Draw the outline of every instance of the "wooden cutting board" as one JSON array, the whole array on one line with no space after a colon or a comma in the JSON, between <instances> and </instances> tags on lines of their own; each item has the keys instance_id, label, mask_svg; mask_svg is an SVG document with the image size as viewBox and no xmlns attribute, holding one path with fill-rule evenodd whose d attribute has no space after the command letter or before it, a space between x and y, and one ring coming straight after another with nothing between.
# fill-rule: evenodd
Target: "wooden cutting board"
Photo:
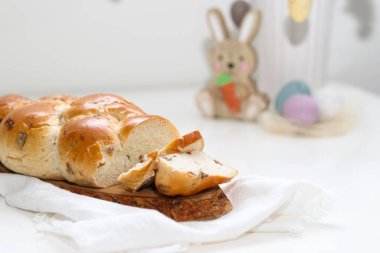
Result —
<instances>
[{"instance_id":1,"label":"wooden cutting board","mask_svg":"<svg viewBox=\"0 0 380 253\"><path fill-rule=\"evenodd\" d=\"M177 221L190 221L211 220L222 216L232 210L232 205L220 187L215 187L201 192L195 195L186 197L170 197L162 195L154 189L150 188L144 189L136 193L131 193L126 191L119 185L103 189L97 189L79 186L70 183L65 181L47 180L42 180L65 190L78 194L92 197L125 205L156 210ZM5 166L0 163L0 173L14 173L6 168Z\"/></svg>"}]
</instances>

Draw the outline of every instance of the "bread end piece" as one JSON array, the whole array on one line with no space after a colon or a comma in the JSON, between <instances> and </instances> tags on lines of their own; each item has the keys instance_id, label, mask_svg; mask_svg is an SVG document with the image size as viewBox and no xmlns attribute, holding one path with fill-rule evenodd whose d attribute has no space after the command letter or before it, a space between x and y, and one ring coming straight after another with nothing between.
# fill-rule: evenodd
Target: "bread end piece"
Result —
<instances>
[{"instance_id":1,"label":"bread end piece","mask_svg":"<svg viewBox=\"0 0 380 253\"><path fill-rule=\"evenodd\" d=\"M187 196L195 194L201 191L229 181L237 175L237 170L228 166L226 166L202 152L194 152L189 154L185 153L167 155L159 158L157 164L157 169L155 177L155 183L157 190L163 194L170 196L174 196L178 195Z\"/></svg>"},{"instance_id":2,"label":"bread end piece","mask_svg":"<svg viewBox=\"0 0 380 253\"><path fill-rule=\"evenodd\" d=\"M57 138L59 130L59 118L62 112L66 109L66 105L61 102L47 102L42 102L32 103L18 107L7 114L0 125L0 159L3 164L13 171L23 174L37 177L45 179L62 179L60 174L56 148L57 144Z\"/></svg>"}]
</instances>

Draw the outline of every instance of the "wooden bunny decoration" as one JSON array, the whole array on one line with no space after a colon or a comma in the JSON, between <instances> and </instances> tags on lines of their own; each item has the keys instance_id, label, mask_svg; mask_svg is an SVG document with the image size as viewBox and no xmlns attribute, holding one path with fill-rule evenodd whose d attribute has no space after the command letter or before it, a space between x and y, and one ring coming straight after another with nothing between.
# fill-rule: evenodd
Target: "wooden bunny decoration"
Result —
<instances>
[{"instance_id":1,"label":"wooden bunny decoration","mask_svg":"<svg viewBox=\"0 0 380 253\"><path fill-rule=\"evenodd\" d=\"M209 60L213 73L212 79L207 86L198 93L196 97L198 107L203 115L209 117L226 117L252 121L256 119L259 114L268 107L269 101L268 97L257 90L256 83L251 76L257 65L257 57L254 49L251 45L253 40L257 33L260 22L260 12L252 9L247 12L242 21L238 37L237 39L230 38L226 26L222 13L217 9L210 9L207 15L209 27L216 44L209 54Z\"/></svg>"}]
</instances>

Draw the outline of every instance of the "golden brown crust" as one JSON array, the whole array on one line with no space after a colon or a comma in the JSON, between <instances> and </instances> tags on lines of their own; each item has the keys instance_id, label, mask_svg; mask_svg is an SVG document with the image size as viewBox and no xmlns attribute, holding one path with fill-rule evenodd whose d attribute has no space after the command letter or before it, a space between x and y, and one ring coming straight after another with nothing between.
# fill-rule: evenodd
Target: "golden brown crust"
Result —
<instances>
[{"instance_id":1,"label":"golden brown crust","mask_svg":"<svg viewBox=\"0 0 380 253\"><path fill-rule=\"evenodd\" d=\"M191 144L203 138L200 132L198 131L194 131L190 133L185 135L182 137L183 141L182 148L183 148L190 145Z\"/></svg>"},{"instance_id":2,"label":"golden brown crust","mask_svg":"<svg viewBox=\"0 0 380 253\"><path fill-rule=\"evenodd\" d=\"M69 104L73 102L73 101L77 99L76 97L72 96L70 96L62 94L57 94L59 95L44 96L39 98L39 100L46 101L59 101L64 102Z\"/></svg>"},{"instance_id":3,"label":"golden brown crust","mask_svg":"<svg viewBox=\"0 0 380 253\"><path fill-rule=\"evenodd\" d=\"M65 104L58 102L38 102L25 105L11 111L4 119L0 126L0 138L1 158L2 162L17 172L29 175L37 176L41 178L47 178L60 179L53 148L56 144L56 139L59 127L59 119L60 115L64 109Z\"/></svg>"},{"instance_id":4,"label":"golden brown crust","mask_svg":"<svg viewBox=\"0 0 380 253\"><path fill-rule=\"evenodd\" d=\"M202 151L204 146L204 141L202 136L199 131L194 131L192 132L174 140L166 146L160 150L158 151L158 155L156 155L156 158L159 154L161 156L167 154L179 153L184 152L191 152L195 150ZM193 145L197 143L199 143L198 147Z\"/></svg>"},{"instance_id":5,"label":"golden brown crust","mask_svg":"<svg viewBox=\"0 0 380 253\"><path fill-rule=\"evenodd\" d=\"M79 115L90 115L109 114L115 117L119 120L132 116L137 115L145 114L144 111L129 101L121 97L115 95L105 94L95 94L80 98L71 103L71 109L66 113L66 118L69 119Z\"/></svg>"},{"instance_id":6,"label":"golden brown crust","mask_svg":"<svg viewBox=\"0 0 380 253\"><path fill-rule=\"evenodd\" d=\"M4 122L10 130L10 125L14 125L14 130L18 131L17 127L25 127L25 125L32 128L35 128L47 125L50 125L57 122L57 115L61 112L55 110L56 106L62 105L61 103L53 102L37 102L39 103L34 103L20 107L10 112L4 120Z\"/></svg>"},{"instance_id":7,"label":"golden brown crust","mask_svg":"<svg viewBox=\"0 0 380 253\"><path fill-rule=\"evenodd\" d=\"M154 116L150 115L135 115L137 116L132 116L125 119L121 122L121 129L120 134L121 138L126 139L133 129L138 125L152 118Z\"/></svg>"},{"instance_id":8,"label":"golden brown crust","mask_svg":"<svg viewBox=\"0 0 380 253\"><path fill-rule=\"evenodd\" d=\"M9 94L11 95L0 96L0 124L3 118L4 119L9 112L18 107L27 104L30 100L22 96L14 94Z\"/></svg>"},{"instance_id":9,"label":"golden brown crust","mask_svg":"<svg viewBox=\"0 0 380 253\"><path fill-rule=\"evenodd\" d=\"M116 120L112 117L103 115L99 116L88 115L88 116L73 119L67 122L61 130L59 140L59 152L60 158L63 164L61 164L61 174L70 181L83 185L94 186L93 175L97 169L104 165L104 158L101 150L119 143L118 137L115 131Z\"/></svg>"},{"instance_id":10,"label":"golden brown crust","mask_svg":"<svg viewBox=\"0 0 380 253\"><path fill-rule=\"evenodd\" d=\"M158 191L163 194L170 196L175 196L179 195L184 196L189 196L197 193L201 191L218 185L227 182L232 179L220 176L203 174L203 176L198 176L197 174L189 173L184 173L179 171L175 171L165 168L160 167L155 176L155 184Z\"/></svg>"}]
</instances>

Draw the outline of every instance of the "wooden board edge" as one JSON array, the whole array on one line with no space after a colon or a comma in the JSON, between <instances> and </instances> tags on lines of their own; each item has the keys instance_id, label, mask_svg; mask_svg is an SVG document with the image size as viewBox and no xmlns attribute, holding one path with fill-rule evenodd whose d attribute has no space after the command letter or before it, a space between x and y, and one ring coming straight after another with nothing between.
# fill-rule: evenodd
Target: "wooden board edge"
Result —
<instances>
[{"instance_id":1,"label":"wooden board edge","mask_svg":"<svg viewBox=\"0 0 380 253\"><path fill-rule=\"evenodd\" d=\"M106 192L103 192L102 189L97 189L79 186L65 181L47 180L42 180L60 188L71 192L77 194L91 197L124 205L142 208L146 208L156 210L176 221L203 221L216 219L230 212L233 208L231 203L219 186L203 191L195 195L187 197L170 197L161 195L153 189L147 189L144 191L152 191L151 195L131 194L122 194ZM15 173L8 169L2 164L0 162L0 173Z\"/></svg>"}]
</instances>

